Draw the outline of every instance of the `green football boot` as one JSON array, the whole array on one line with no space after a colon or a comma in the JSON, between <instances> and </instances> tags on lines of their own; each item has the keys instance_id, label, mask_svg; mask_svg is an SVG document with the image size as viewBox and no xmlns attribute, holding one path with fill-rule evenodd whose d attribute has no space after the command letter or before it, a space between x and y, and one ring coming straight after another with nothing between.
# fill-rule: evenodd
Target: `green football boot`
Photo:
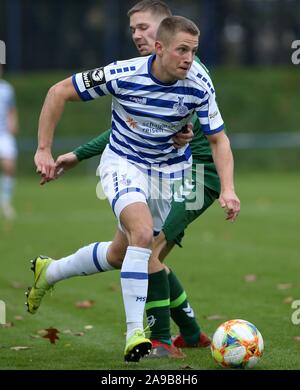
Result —
<instances>
[{"instance_id":1,"label":"green football boot","mask_svg":"<svg viewBox=\"0 0 300 390\"><path fill-rule=\"evenodd\" d=\"M25 294L27 298L27 302L26 303L29 313L34 314L36 313L46 292L47 291L52 288L52 284L50 286L46 280L46 271L48 267L54 260L48 257L44 256L40 256L31 261L32 265L31 269L34 273L34 283L33 287L29 287L27 292Z\"/></svg>"},{"instance_id":2,"label":"green football boot","mask_svg":"<svg viewBox=\"0 0 300 390\"><path fill-rule=\"evenodd\" d=\"M131 337L127 340L124 352L124 358L126 362L137 362L144 356L149 354L151 350L152 344L150 340L145 337L145 335L144 331L140 329L136 329L133 333Z\"/></svg>"}]
</instances>

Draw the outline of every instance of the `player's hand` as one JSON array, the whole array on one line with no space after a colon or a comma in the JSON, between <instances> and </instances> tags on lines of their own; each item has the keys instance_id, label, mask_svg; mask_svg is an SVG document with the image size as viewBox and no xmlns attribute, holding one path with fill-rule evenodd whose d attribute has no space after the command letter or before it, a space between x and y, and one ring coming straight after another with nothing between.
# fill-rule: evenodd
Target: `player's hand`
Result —
<instances>
[{"instance_id":1,"label":"player's hand","mask_svg":"<svg viewBox=\"0 0 300 390\"><path fill-rule=\"evenodd\" d=\"M193 130L193 124L191 123L189 123L186 125L178 132L176 134L173 138L174 143L174 147L178 149L183 147L187 144L192 141L194 135Z\"/></svg>"},{"instance_id":2,"label":"player's hand","mask_svg":"<svg viewBox=\"0 0 300 390\"><path fill-rule=\"evenodd\" d=\"M235 221L240 211L240 201L234 191L224 191L220 194L219 201L219 202L221 206L225 211L226 215L226 220L233 222Z\"/></svg>"},{"instance_id":3,"label":"player's hand","mask_svg":"<svg viewBox=\"0 0 300 390\"><path fill-rule=\"evenodd\" d=\"M64 172L73 168L79 164L79 160L78 160L76 155L72 152L70 152L59 156L56 161L55 163L56 169L56 178L59 178Z\"/></svg>"},{"instance_id":4,"label":"player's hand","mask_svg":"<svg viewBox=\"0 0 300 390\"><path fill-rule=\"evenodd\" d=\"M42 185L49 181L53 180L55 176L55 165L53 157L50 149L37 149L36 153L34 157L34 161L36 166L36 171L41 177L40 185L41 184Z\"/></svg>"}]
</instances>

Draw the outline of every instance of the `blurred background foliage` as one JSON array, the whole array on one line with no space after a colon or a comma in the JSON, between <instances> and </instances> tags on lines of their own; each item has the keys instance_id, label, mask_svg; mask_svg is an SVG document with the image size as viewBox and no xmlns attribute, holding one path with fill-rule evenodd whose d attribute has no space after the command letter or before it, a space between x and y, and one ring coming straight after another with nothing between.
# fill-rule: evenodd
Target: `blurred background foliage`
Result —
<instances>
[{"instance_id":1,"label":"blurred background foliage","mask_svg":"<svg viewBox=\"0 0 300 390\"><path fill-rule=\"evenodd\" d=\"M300 0L291 0L172 0L167 2L175 14L180 14L191 18L200 26L201 38L198 56L209 68L216 88L218 100L236 156L237 169L261 168L265 169L298 170L300 161L299 94L300 76L299 65L292 65L292 42L300 38ZM20 134L18 138L20 153L20 174L32 172L32 161L35 147L39 113L48 88L56 82L78 71L104 65L116 59L123 59L138 56L131 39L128 24L127 10L137 1L101 0L72 1L68 0L0 0L0 39L6 42L7 61L5 78L15 86L20 119ZM69 104L56 132L57 138L54 150L56 154L67 152L110 127L110 97L86 104ZM99 159L95 158L76 171L94 173Z\"/></svg>"}]
</instances>

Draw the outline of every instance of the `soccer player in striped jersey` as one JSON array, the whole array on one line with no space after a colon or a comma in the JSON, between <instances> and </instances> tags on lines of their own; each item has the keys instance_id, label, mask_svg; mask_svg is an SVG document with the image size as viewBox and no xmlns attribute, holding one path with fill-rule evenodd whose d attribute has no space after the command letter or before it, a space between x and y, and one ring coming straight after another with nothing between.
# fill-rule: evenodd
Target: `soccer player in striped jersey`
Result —
<instances>
[{"instance_id":1,"label":"soccer player in striped jersey","mask_svg":"<svg viewBox=\"0 0 300 390\"><path fill-rule=\"evenodd\" d=\"M146 311L149 325L151 330L152 354L155 358L168 356L177 357L185 357L171 343L169 314L179 327L180 334L174 338L173 344L182 347L207 347L210 343L210 339L200 328L183 287L173 271L165 266L168 280L166 282L166 276L164 270L149 274L148 294L146 305ZM220 185L208 140L202 132L196 115L194 115L194 138L191 137L192 132L179 132L174 138L174 144L179 147L192 140L191 145L193 160L193 187L204 189L204 202L203 207L190 211L186 206L186 199L182 202L173 202L171 210L164 224L163 229L154 241L152 255L156 255L162 262L176 243L181 246L181 242L186 226L199 216L218 198ZM171 11L165 2L153 0L143 0L132 7L128 13L132 38L138 50L141 55L148 55L155 51L154 44L159 23L166 17L171 16ZM88 143L79 147L75 151L58 157L57 162L57 170L66 170L75 166L82 160L101 154L109 142L110 129ZM58 260L57 265L68 262L68 269L59 273L53 281L57 282L66 278L78 275L80 270L86 274L96 271L88 268L84 270L84 262L77 252L66 259ZM121 264L122 258L119 250L111 245L108 252L110 261ZM201 178L195 184L196 174L196 164L204 165L204 184ZM79 261L81 266L75 266Z\"/></svg>"},{"instance_id":2,"label":"soccer player in striped jersey","mask_svg":"<svg viewBox=\"0 0 300 390\"><path fill-rule=\"evenodd\" d=\"M127 324L127 334L125 350L125 361L136 361L148 351L151 342L146 339L142 330L143 313L147 292L148 264L149 257L149 272L159 272L164 268L154 257L150 258L151 253L153 229L158 232L161 228L170 206L170 200L164 197L157 199L151 198L148 183L147 174L156 175L164 181L178 177L190 163L191 154L188 146L175 150L171 140L172 136L187 124L193 112L197 113L204 131L210 139L222 186L221 199L223 206L227 208L228 219L234 220L239 212L239 201L233 189L233 160L229 142L223 130L224 125L215 100L215 92L209 77L202 67L192 62L198 46L199 31L193 22L181 17L170 17L163 20L159 28L155 45L156 54L145 58L118 62L105 67L81 73L59 83L49 91L41 113L39 128L39 144L35 159L38 171L45 180L51 180L55 174L55 166L51 153L51 147L54 129L62 113L66 101L79 100L90 100L110 93L113 97L112 132L109 145L101 157L100 172L102 184L119 223L119 229L114 241L118 241L125 254L121 270L121 281ZM95 262L107 269L108 263L98 258L98 245L95 245L93 251Z\"/></svg>"},{"instance_id":3,"label":"soccer player in striped jersey","mask_svg":"<svg viewBox=\"0 0 300 390\"><path fill-rule=\"evenodd\" d=\"M0 209L5 219L13 219L15 215L15 211L12 205L12 198L15 181L16 162L17 154L17 148L15 138L18 128L18 121L15 100L15 95L13 87L6 81L2 79L2 73L3 69L0 63L0 169L2 173L0 176Z\"/></svg>"}]
</instances>

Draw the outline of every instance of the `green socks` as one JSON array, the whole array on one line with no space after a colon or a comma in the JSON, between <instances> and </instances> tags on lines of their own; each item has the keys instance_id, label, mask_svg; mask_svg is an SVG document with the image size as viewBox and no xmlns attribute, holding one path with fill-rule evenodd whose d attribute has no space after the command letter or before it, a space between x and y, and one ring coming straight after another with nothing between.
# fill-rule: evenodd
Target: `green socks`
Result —
<instances>
[{"instance_id":1,"label":"green socks","mask_svg":"<svg viewBox=\"0 0 300 390\"><path fill-rule=\"evenodd\" d=\"M146 307L147 321L151 331L151 339L158 340L165 343L171 344L170 323L170 296L169 287L168 276L165 270L163 270L149 275L148 284L148 294L145 309Z\"/></svg>"},{"instance_id":2,"label":"green socks","mask_svg":"<svg viewBox=\"0 0 300 390\"><path fill-rule=\"evenodd\" d=\"M180 332L184 339L188 344L195 344L198 342L200 334L200 328L195 318L193 310L188 302L186 294L182 286L177 278L174 273L170 270L168 276L170 292L170 302L171 316L172 318L179 328Z\"/></svg>"},{"instance_id":3,"label":"green socks","mask_svg":"<svg viewBox=\"0 0 300 390\"><path fill-rule=\"evenodd\" d=\"M151 338L166 343L171 344L170 324L170 315L179 328L180 333L188 344L196 344L199 340L200 332L200 328L195 318L194 313L187 299L186 293L175 275L172 271L168 274L163 270L149 275L148 293L146 307L147 320L151 331Z\"/></svg>"}]
</instances>

